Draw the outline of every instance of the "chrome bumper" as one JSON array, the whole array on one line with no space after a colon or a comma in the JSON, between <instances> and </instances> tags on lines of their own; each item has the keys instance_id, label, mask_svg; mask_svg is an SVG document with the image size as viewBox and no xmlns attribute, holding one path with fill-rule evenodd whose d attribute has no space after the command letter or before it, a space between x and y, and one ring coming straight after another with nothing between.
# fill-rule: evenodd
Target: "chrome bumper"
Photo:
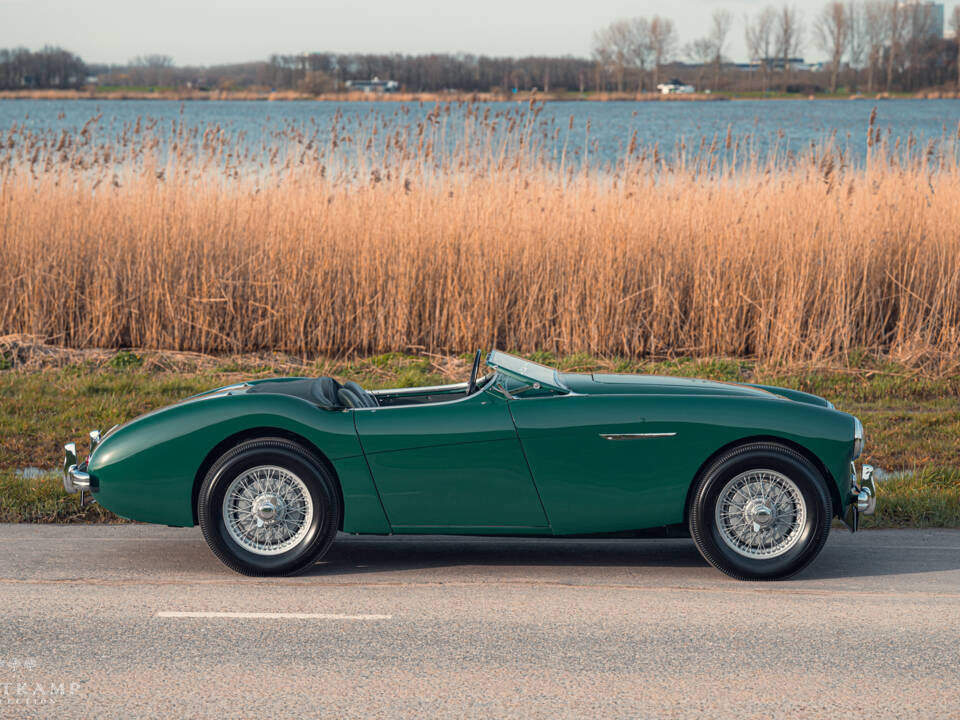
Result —
<instances>
[{"instance_id":1,"label":"chrome bumper","mask_svg":"<svg viewBox=\"0 0 960 720\"><path fill-rule=\"evenodd\" d=\"M64 445L63 480L63 485L66 492L70 494L81 492L81 502L84 503L84 493L92 490L92 480L90 475L87 471L87 462L78 463L77 448L75 443L71 442ZM100 431L92 431L90 435L90 452L91 455L100 441Z\"/></svg>"},{"instance_id":2,"label":"chrome bumper","mask_svg":"<svg viewBox=\"0 0 960 720\"><path fill-rule=\"evenodd\" d=\"M858 478L855 465L851 462L851 480L849 502L843 521L853 533L859 529L860 515L872 515L876 508L876 486L873 478L874 472L874 467L870 465L863 465Z\"/></svg>"},{"instance_id":3,"label":"chrome bumper","mask_svg":"<svg viewBox=\"0 0 960 720\"><path fill-rule=\"evenodd\" d=\"M63 484L66 491L71 494L81 491L90 489L90 475L85 471L86 463L78 464L77 452L75 443L69 443L64 446L65 454L63 476Z\"/></svg>"}]
</instances>

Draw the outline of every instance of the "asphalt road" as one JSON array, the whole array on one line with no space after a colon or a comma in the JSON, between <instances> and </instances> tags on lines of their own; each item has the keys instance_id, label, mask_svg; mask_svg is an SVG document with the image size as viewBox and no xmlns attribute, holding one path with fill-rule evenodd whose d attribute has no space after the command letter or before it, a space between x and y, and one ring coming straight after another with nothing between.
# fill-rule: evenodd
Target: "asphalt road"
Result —
<instances>
[{"instance_id":1,"label":"asphalt road","mask_svg":"<svg viewBox=\"0 0 960 720\"><path fill-rule=\"evenodd\" d=\"M542 717L881 718L960 717L960 531L872 531L855 535L835 530L818 562L793 581L762 584L732 582L704 564L690 541L567 541L342 537L324 562L305 576L275 580L242 578L221 567L206 548L198 531L138 526L7 526L0 526L0 716L117 717Z\"/></svg>"}]
</instances>

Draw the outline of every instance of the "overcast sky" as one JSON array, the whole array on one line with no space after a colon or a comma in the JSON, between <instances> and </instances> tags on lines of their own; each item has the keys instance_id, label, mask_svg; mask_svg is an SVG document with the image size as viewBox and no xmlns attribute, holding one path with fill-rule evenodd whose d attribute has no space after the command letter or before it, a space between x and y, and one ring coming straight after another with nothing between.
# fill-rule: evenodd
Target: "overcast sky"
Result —
<instances>
[{"instance_id":1,"label":"overcast sky","mask_svg":"<svg viewBox=\"0 0 960 720\"><path fill-rule=\"evenodd\" d=\"M723 6L735 16L727 52L734 60L745 60L743 17L770 2L766 0L493 0L462 2L455 0L280 0L153 0L0 0L0 47L59 45L79 54L87 62L123 63L140 54L168 54L179 64L205 65L267 58L270 54L316 51L389 53L462 52L493 55L589 55L592 31L620 17L660 14L674 18L682 44L706 33L713 10ZM822 1L795 3L804 10L808 28ZM810 58L819 57L808 31L802 54Z\"/></svg>"}]
</instances>

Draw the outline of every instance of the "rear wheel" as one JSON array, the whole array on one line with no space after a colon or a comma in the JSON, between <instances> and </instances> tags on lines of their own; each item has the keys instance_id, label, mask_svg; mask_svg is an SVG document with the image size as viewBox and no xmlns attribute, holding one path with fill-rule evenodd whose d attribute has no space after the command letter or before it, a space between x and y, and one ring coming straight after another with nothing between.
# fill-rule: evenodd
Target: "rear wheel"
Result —
<instances>
[{"instance_id":1,"label":"rear wheel","mask_svg":"<svg viewBox=\"0 0 960 720\"><path fill-rule=\"evenodd\" d=\"M821 473L801 454L790 448L771 443L753 443L732 450L720 456L702 473L693 493L689 516L690 533L703 557L716 568L733 577L746 580L769 580L786 578L802 570L818 555L828 536L832 514L832 502Z\"/></svg>"},{"instance_id":2,"label":"rear wheel","mask_svg":"<svg viewBox=\"0 0 960 720\"><path fill-rule=\"evenodd\" d=\"M326 552L336 533L339 514L339 498L332 475L317 458L296 443L280 438L265 438L243 442L220 457L207 473L201 486L198 501L198 517L204 537L214 554L231 569L246 575L281 575L292 574L309 566Z\"/></svg>"}]
</instances>

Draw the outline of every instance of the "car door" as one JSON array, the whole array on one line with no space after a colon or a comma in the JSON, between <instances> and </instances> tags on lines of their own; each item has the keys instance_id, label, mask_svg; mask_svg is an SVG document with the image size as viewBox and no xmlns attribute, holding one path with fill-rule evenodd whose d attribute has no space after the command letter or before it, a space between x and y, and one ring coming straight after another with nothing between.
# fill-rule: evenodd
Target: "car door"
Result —
<instances>
[{"instance_id":1,"label":"car door","mask_svg":"<svg viewBox=\"0 0 960 720\"><path fill-rule=\"evenodd\" d=\"M684 430L688 428L682 416L670 416L653 407L654 403L636 397L609 395L597 396L577 395L516 399L509 403L526 456L554 534L581 534L633 530L682 522L685 494L697 465L703 459L702 450Z\"/></svg>"},{"instance_id":2,"label":"car door","mask_svg":"<svg viewBox=\"0 0 960 720\"><path fill-rule=\"evenodd\" d=\"M357 432L391 527L396 532L480 532L498 534L549 533L549 525L527 465L506 400L495 392L486 389L465 398L442 403L354 409Z\"/></svg>"}]
</instances>

